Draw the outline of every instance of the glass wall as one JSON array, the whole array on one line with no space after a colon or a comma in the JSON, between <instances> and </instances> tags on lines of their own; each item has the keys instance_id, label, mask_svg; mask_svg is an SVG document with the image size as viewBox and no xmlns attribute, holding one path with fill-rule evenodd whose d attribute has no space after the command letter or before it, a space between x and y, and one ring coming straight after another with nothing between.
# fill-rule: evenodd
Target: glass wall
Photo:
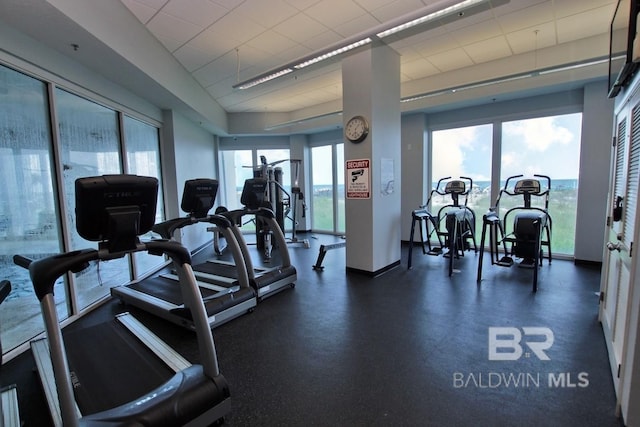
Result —
<instances>
[{"instance_id":1,"label":"glass wall","mask_svg":"<svg viewBox=\"0 0 640 427\"><path fill-rule=\"evenodd\" d=\"M161 177L158 128L122 114L115 110L4 66L0 66L0 176L4 187L0 194L0 279L10 279L13 288L0 310L1 337L4 351L9 351L41 333L43 328L38 301L34 294L27 270L13 265L13 255L18 254L35 259L68 250L97 247L96 243L83 240L75 230L75 180L80 177L107 174L132 173ZM146 272L163 262L161 258L142 255L133 263L127 258L93 264L83 271L58 281L54 292L58 314L61 319L67 319L107 296L111 287L125 283L133 278L132 271ZM157 220L164 218L163 201L159 199ZM128 144L126 149L119 129L124 129ZM126 153L128 169L123 168L123 153ZM50 117L56 117L56 123L50 123ZM54 151L53 140L58 144ZM55 129L57 139L52 137Z\"/></svg>"},{"instance_id":2,"label":"glass wall","mask_svg":"<svg viewBox=\"0 0 640 427\"><path fill-rule=\"evenodd\" d=\"M0 194L0 279L11 279L12 290L0 309L0 333L4 351L10 350L44 330L38 302L32 287L28 271L13 264L13 255L19 254L35 259L57 253L61 250L59 219L53 175L53 159L48 108L47 88L44 83L8 68L0 66L0 176L2 190ZM70 315L65 304L67 299L63 280L56 284L55 300L62 320Z\"/></svg>"},{"instance_id":3,"label":"glass wall","mask_svg":"<svg viewBox=\"0 0 640 427\"><path fill-rule=\"evenodd\" d=\"M551 179L551 189L549 197L549 213L553 221L551 252L561 254L574 254L574 248L580 150L582 113L571 114L505 122L502 127L501 186L508 177L521 174L528 178L536 174L548 175ZM511 207L524 205L522 197L502 197L500 207L502 212ZM544 199L540 197L532 197L532 205L543 207Z\"/></svg>"},{"instance_id":4,"label":"glass wall","mask_svg":"<svg viewBox=\"0 0 640 427\"><path fill-rule=\"evenodd\" d=\"M159 181L159 188L162 189L159 134L158 128L130 117L124 115L123 126L125 136L128 173L156 177ZM165 262L163 257L151 255L146 252L138 252L134 254L135 261L136 275L138 277L156 269ZM159 191L156 209L156 222L160 222L165 218L163 193ZM151 239L151 231L144 236L140 240Z\"/></svg>"},{"instance_id":5,"label":"glass wall","mask_svg":"<svg viewBox=\"0 0 640 427\"><path fill-rule=\"evenodd\" d=\"M224 198L218 196L218 200L229 210L233 210L243 208L240 201L242 190L245 180L253 177L253 154L252 150L229 150L220 152L221 172L222 178L220 184Z\"/></svg>"},{"instance_id":6,"label":"glass wall","mask_svg":"<svg viewBox=\"0 0 640 427\"><path fill-rule=\"evenodd\" d=\"M476 213L476 239L479 244L482 225L482 215L487 211L491 204L490 200L493 129L491 124L484 125L464 127L437 131L432 132L432 186L435 190L438 181L442 178L450 177L454 179L461 177L468 177L473 180L472 187L467 199L467 206ZM440 207L454 203L450 195L434 195L431 201L431 212L436 215ZM459 203L464 205L464 198L460 197ZM439 191L444 191L442 185ZM468 181L464 180L469 185Z\"/></svg>"},{"instance_id":7,"label":"glass wall","mask_svg":"<svg viewBox=\"0 0 640 427\"><path fill-rule=\"evenodd\" d=\"M311 225L313 230L333 232L334 228L334 206L335 200L333 175L327 166L332 164L332 159L333 145L325 145L311 148L312 188L313 188L311 202L311 215L312 221Z\"/></svg>"},{"instance_id":8,"label":"glass wall","mask_svg":"<svg viewBox=\"0 0 640 427\"><path fill-rule=\"evenodd\" d=\"M466 176L473 178L473 188L468 204L476 213L476 238L479 244L482 214L496 202L490 196L491 188L503 188L506 179L511 176L521 175L530 178L535 174L546 175L551 178L551 190L549 200L549 213L553 220L552 241L553 254L573 255L574 247L582 113L567 114L511 121L432 131L432 151L431 178L434 189L439 178ZM501 218L510 207L523 205L522 197L503 195L500 202ZM441 206L451 203L450 196L437 196L432 200L431 209L435 214ZM491 164L499 166L500 182L492 182ZM544 199L534 197L531 202L535 206L544 206ZM499 140L494 135L494 125L499 127ZM500 158L494 159L494 154Z\"/></svg>"},{"instance_id":9,"label":"glass wall","mask_svg":"<svg viewBox=\"0 0 640 427\"><path fill-rule=\"evenodd\" d=\"M335 144L336 158L335 174L336 176L337 190L336 195L337 227L336 232L344 234L346 231L345 199L344 170L344 143Z\"/></svg>"},{"instance_id":10,"label":"glass wall","mask_svg":"<svg viewBox=\"0 0 640 427\"><path fill-rule=\"evenodd\" d=\"M56 89L55 94L63 178L64 200L69 228L71 250L98 247L97 242L88 242L77 234L75 222L75 182L77 178L107 174L117 174L122 173L117 115L115 111L60 89ZM121 258L110 261L93 263L90 267L75 275L78 307L81 311L92 303L109 294L109 287L103 284L119 285L125 283L131 279L127 258Z\"/></svg>"},{"instance_id":11,"label":"glass wall","mask_svg":"<svg viewBox=\"0 0 640 427\"><path fill-rule=\"evenodd\" d=\"M345 224L344 166L344 143L311 147L312 196L311 205L312 230L334 233L344 233L346 229Z\"/></svg>"}]
</instances>

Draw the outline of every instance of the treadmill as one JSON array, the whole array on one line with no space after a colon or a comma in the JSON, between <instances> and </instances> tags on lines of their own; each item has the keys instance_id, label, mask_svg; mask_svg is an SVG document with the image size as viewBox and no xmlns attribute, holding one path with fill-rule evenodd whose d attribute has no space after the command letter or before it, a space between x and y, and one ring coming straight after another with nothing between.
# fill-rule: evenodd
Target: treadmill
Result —
<instances>
[{"instance_id":1,"label":"treadmill","mask_svg":"<svg viewBox=\"0 0 640 427\"><path fill-rule=\"evenodd\" d=\"M102 426L161 425L205 426L220 420L231 409L229 388L219 369L213 336L208 324L204 304L192 271L190 252L178 242L163 240L141 243L138 236L149 231L154 223L158 183L156 178L131 175L107 175L76 179L76 225L79 235L88 240L100 242L97 249L77 250L32 261L16 254L14 262L28 269L39 301L45 325L46 339L32 341L32 351L55 426L98 425ZM55 282L64 274L82 271L89 263L119 258L138 251L147 251L151 254L169 256L175 263L193 320L198 342L200 364L192 364L180 356L126 312L114 320L83 329L63 333L58 319L53 292Z\"/></svg>"},{"instance_id":2,"label":"treadmill","mask_svg":"<svg viewBox=\"0 0 640 427\"><path fill-rule=\"evenodd\" d=\"M21 425L19 415L19 410L16 386L14 385L10 385L0 389L0 425L4 427L18 427ZM0 304L4 301L11 291L11 283L7 280L2 280L0 283ZM0 343L0 366L2 363L2 354L3 354L1 342Z\"/></svg>"},{"instance_id":3,"label":"treadmill","mask_svg":"<svg viewBox=\"0 0 640 427\"><path fill-rule=\"evenodd\" d=\"M242 209L223 212L219 213L230 220L233 225L232 232L235 238L239 243L249 276L249 280L257 295L258 302L283 290L296 287L297 272L291 261L286 240L282 230L276 220L274 213L269 207L269 203L264 200L268 183L268 179L258 178L252 178L245 181L241 197ZM280 265L264 268L254 267L249 249L241 230L242 218L247 215L254 215L260 220L255 222L265 224L266 228L263 234L267 233L273 240L273 244L280 254ZM211 263L194 265L195 274L209 273L215 270Z\"/></svg>"},{"instance_id":4,"label":"treadmill","mask_svg":"<svg viewBox=\"0 0 640 427\"><path fill-rule=\"evenodd\" d=\"M224 216L207 214L212 207L218 190L218 181L210 179L193 179L185 182L181 207L184 212L188 213L187 217L173 219L154 225L151 229L167 240L172 238L176 230L197 223L208 223L225 238L226 244L233 256L234 262L220 267L224 269L223 274L209 274L206 278L196 277L197 283L203 298L209 327L212 328L253 310L257 303L256 294L250 282L242 251L232 232L233 225ZM110 294L125 303L137 307L189 329L196 328L189 308L184 302L188 300L179 282L179 276L174 271L157 274L129 284L112 288Z\"/></svg>"}]
</instances>

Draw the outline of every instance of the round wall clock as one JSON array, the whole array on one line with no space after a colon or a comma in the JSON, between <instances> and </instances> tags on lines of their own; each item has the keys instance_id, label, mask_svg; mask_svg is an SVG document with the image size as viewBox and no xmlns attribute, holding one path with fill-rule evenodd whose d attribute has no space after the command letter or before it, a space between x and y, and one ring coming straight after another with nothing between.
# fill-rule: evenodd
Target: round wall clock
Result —
<instances>
[{"instance_id":1,"label":"round wall clock","mask_svg":"<svg viewBox=\"0 0 640 427\"><path fill-rule=\"evenodd\" d=\"M350 141L354 143L358 143L363 141L367 136L369 132L369 125L366 119L362 116L358 115L351 118L346 124L344 130L345 137Z\"/></svg>"}]
</instances>

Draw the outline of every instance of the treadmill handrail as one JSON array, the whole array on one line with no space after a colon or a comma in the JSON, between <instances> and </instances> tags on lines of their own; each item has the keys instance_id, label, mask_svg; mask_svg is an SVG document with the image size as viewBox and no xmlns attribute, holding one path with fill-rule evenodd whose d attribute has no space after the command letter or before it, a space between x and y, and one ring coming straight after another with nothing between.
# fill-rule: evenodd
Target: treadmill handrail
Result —
<instances>
[{"instance_id":1,"label":"treadmill handrail","mask_svg":"<svg viewBox=\"0 0 640 427\"><path fill-rule=\"evenodd\" d=\"M53 294L53 286L56 280L65 273L86 265L88 261L103 259L113 259L113 254L104 250L86 249L52 256L33 261L21 256L13 257L16 264L27 267L39 299L45 325L45 329L50 348L50 353L61 410L62 421L65 426L78 426L78 420L76 416L73 390L65 348ZM125 251L121 254L145 251L155 254L165 253L172 258L176 266L181 285L187 289L188 304L191 309L198 342L202 368L205 375L213 380L220 375L213 336L208 324L205 307L191 267L191 257L189 251L177 241L158 240L138 244L136 249Z\"/></svg>"},{"instance_id":2,"label":"treadmill handrail","mask_svg":"<svg viewBox=\"0 0 640 427\"><path fill-rule=\"evenodd\" d=\"M241 224L241 218L245 215L256 215L262 217L268 225L273 234L275 241L275 246L280 248L281 255L282 267L291 267L291 262L290 255L288 251L286 239L282 230L276 220L273 211L265 207L261 207L256 209L251 209L245 208L224 212L220 214L228 218L233 225L232 231L236 239L240 244L240 248L242 251L249 274L249 280L255 280L255 274L253 265L249 251L238 225Z\"/></svg>"},{"instance_id":3,"label":"treadmill handrail","mask_svg":"<svg viewBox=\"0 0 640 427\"><path fill-rule=\"evenodd\" d=\"M156 224L152 227L152 231L157 233L163 238L168 240L172 239L174 232L178 229L197 223L206 222L211 223L221 228L229 228L231 225L228 219L220 215L209 215L205 217L199 218L191 216L180 218L175 218Z\"/></svg>"},{"instance_id":4,"label":"treadmill handrail","mask_svg":"<svg viewBox=\"0 0 640 427\"><path fill-rule=\"evenodd\" d=\"M245 208L228 211L219 214L223 216L230 220L234 224L240 224L243 216L248 215L255 215L266 219L273 218L275 219L275 215L272 209L264 207L260 207L256 209L250 209L245 207Z\"/></svg>"},{"instance_id":5,"label":"treadmill handrail","mask_svg":"<svg viewBox=\"0 0 640 427\"><path fill-rule=\"evenodd\" d=\"M40 302L47 294L54 294L54 286L57 279L67 272L78 272L84 269L90 261L115 258L112 254L102 250L90 249L83 249L51 256L31 261L18 255L14 256L14 262L19 265L28 268L37 298ZM178 242L165 240L157 240L138 244L137 252L146 250L152 253L165 253L181 265L186 263L191 264L191 256L188 250ZM130 251L120 253L122 257Z\"/></svg>"}]
</instances>

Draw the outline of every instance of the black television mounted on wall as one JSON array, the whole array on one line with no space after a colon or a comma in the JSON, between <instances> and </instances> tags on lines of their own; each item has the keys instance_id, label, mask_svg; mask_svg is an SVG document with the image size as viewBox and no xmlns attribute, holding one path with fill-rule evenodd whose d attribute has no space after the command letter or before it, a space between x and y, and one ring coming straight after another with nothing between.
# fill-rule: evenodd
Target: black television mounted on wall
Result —
<instances>
[{"instance_id":1,"label":"black television mounted on wall","mask_svg":"<svg viewBox=\"0 0 640 427\"><path fill-rule=\"evenodd\" d=\"M621 89L628 85L640 64L634 62L634 41L636 37L636 20L640 6L640 0L618 0L610 25L609 33L610 35L609 58L609 89L608 98L615 98Z\"/></svg>"}]
</instances>

